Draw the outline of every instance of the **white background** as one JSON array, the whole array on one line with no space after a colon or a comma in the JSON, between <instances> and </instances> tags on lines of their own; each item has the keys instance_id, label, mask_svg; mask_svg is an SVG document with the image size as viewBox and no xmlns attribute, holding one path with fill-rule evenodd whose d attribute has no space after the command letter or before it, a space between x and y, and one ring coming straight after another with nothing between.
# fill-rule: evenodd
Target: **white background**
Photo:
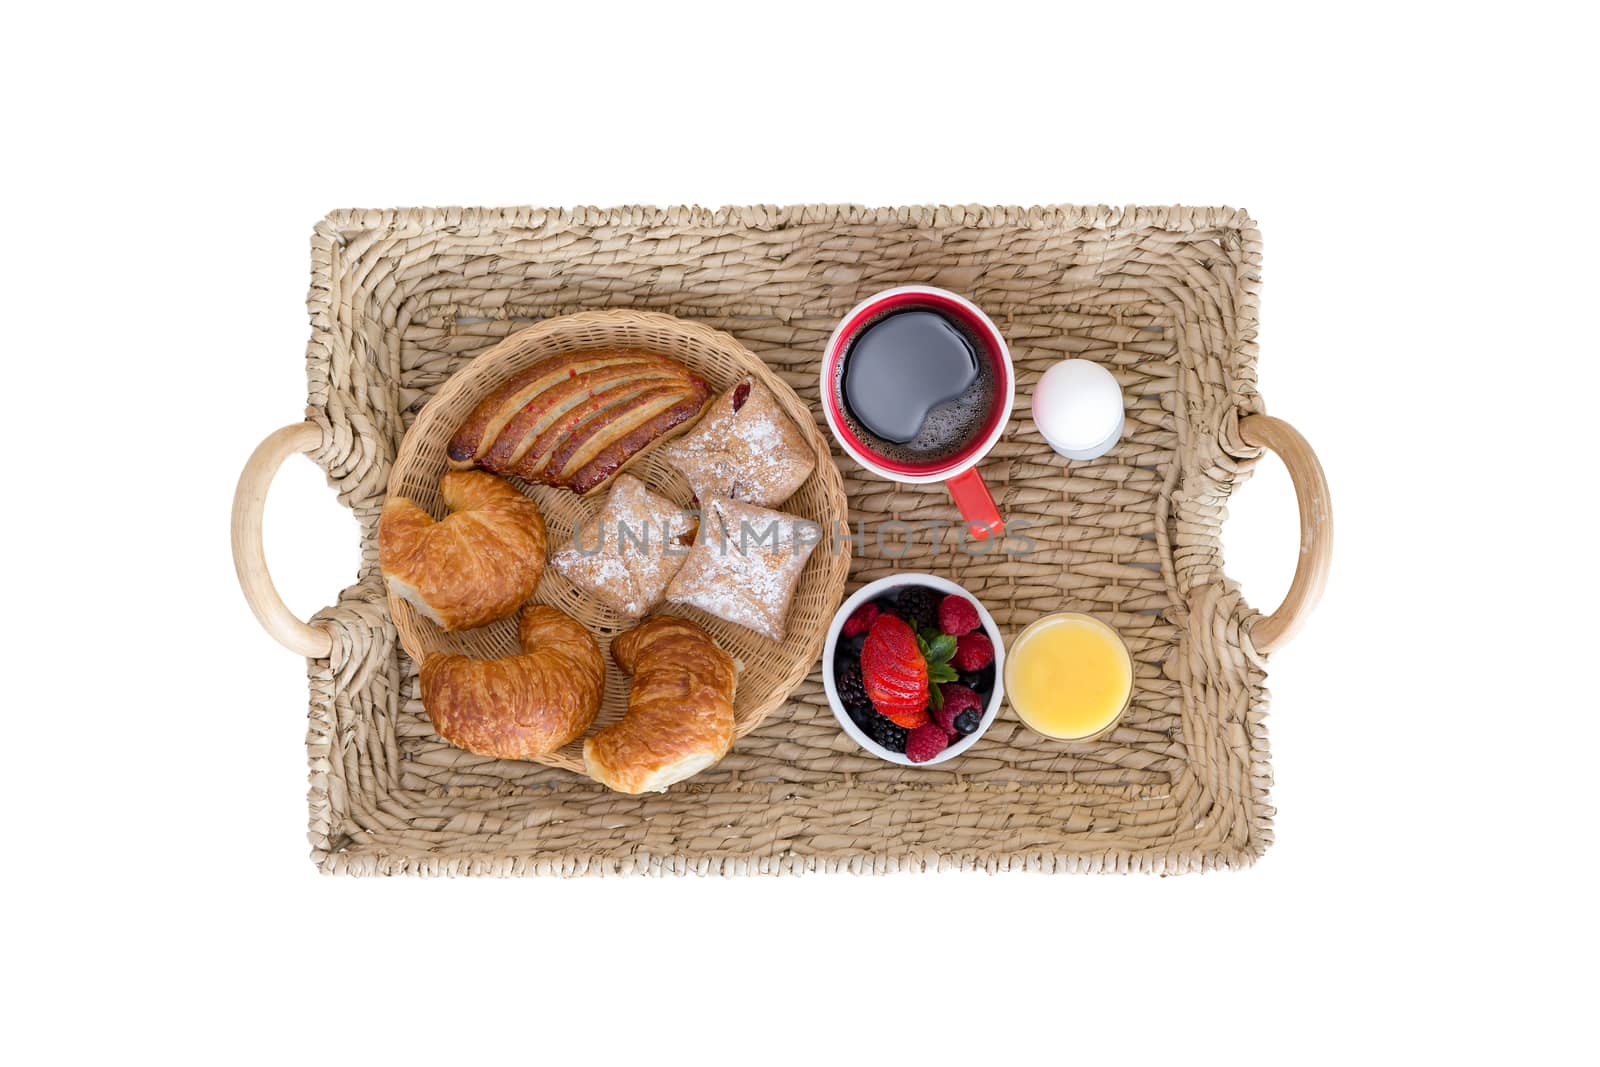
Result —
<instances>
[{"instance_id":1,"label":"white background","mask_svg":"<svg viewBox=\"0 0 1600 1067\"><path fill-rule=\"evenodd\" d=\"M1594 26L1571 9L1326 5L1027 8L990 4L562 6L205 7L197 10L13 8L4 41L6 447L12 460L5 591L7 889L3 1011L14 1061L433 1058L457 1061L853 1061L890 1051L927 1060L1301 1062L1316 1055L1591 1058L1594 949L1595 758L1593 496L1597 270ZM1333 488L1339 540L1331 588L1311 625L1270 664L1277 845L1250 871L1177 878L922 877L529 881L327 879L305 857L304 669L256 626L237 591L226 547L228 503L239 466L260 437L303 413L309 229L329 208L424 204L809 203L1224 203L1249 208L1265 235L1260 384L1271 411L1295 423L1319 451ZM356 529L311 464L292 460L268 506L268 558L291 607L310 615L355 574ZM1264 609L1287 588L1297 533L1287 477L1270 461L1238 496L1226 529L1229 570Z\"/></svg>"}]
</instances>

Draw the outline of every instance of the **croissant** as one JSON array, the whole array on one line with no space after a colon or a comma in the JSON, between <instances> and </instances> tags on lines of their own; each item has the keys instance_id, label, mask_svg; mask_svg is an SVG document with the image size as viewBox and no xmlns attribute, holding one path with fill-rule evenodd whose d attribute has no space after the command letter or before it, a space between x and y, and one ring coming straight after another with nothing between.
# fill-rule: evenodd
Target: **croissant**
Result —
<instances>
[{"instance_id":1,"label":"croissant","mask_svg":"<svg viewBox=\"0 0 1600 1067\"><path fill-rule=\"evenodd\" d=\"M553 355L514 375L484 398L458 429L448 445L448 461L454 469L479 468L585 494L605 485L636 455L655 440L686 430L711 399L709 386L675 360L643 351L609 349Z\"/></svg>"},{"instance_id":2,"label":"croissant","mask_svg":"<svg viewBox=\"0 0 1600 1067\"><path fill-rule=\"evenodd\" d=\"M505 481L485 472L446 472L440 484L440 495L451 514L438 523L410 498L392 497L384 503L378 530L380 568L391 591L448 631L476 628L509 616L532 596L545 568L547 545L545 523L536 505Z\"/></svg>"},{"instance_id":3,"label":"croissant","mask_svg":"<svg viewBox=\"0 0 1600 1067\"><path fill-rule=\"evenodd\" d=\"M421 698L437 733L453 745L481 755L505 759L528 759L549 753L578 738L593 723L603 696L605 671L599 647L588 631L576 620L554 608L532 604L519 620L519 640L523 653L494 660L480 660L459 654L428 653L420 670Z\"/></svg>"},{"instance_id":4,"label":"croissant","mask_svg":"<svg viewBox=\"0 0 1600 1067\"><path fill-rule=\"evenodd\" d=\"M661 790L714 764L724 756L732 744L734 729L733 697L737 680L733 661L702 628L687 619L660 615L615 638L610 649L619 667L634 677L624 718L599 730L583 744L583 760L588 775L612 789L631 794Z\"/></svg>"}]
</instances>

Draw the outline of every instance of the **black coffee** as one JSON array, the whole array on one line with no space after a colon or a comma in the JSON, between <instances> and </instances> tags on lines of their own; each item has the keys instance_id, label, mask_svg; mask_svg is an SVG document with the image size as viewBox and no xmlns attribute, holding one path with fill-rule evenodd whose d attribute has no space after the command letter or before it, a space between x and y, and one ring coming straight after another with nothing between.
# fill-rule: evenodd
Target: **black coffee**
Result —
<instances>
[{"instance_id":1,"label":"black coffee","mask_svg":"<svg viewBox=\"0 0 1600 1067\"><path fill-rule=\"evenodd\" d=\"M993 369L981 346L960 324L935 311L916 308L892 311L865 326L852 340L841 361L837 386L849 428L875 452L888 459L919 466L932 466L961 452L984 428L994 400Z\"/></svg>"}]
</instances>

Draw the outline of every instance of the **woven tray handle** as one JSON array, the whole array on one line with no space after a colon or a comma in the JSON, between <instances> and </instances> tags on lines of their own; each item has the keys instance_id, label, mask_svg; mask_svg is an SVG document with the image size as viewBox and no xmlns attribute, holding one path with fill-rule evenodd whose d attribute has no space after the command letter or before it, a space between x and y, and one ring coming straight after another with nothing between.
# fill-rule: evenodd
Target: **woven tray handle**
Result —
<instances>
[{"instance_id":1,"label":"woven tray handle","mask_svg":"<svg viewBox=\"0 0 1600 1067\"><path fill-rule=\"evenodd\" d=\"M1319 460L1305 438L1288 423L1266 415L1250 415L1238 421L1240 435L1246 443L1272 451L1285 463L1296 491L1300 523L1300 549L1297 565L1289 590L1277 611L1256 621L1249 634L1256 651L1264 654L1285 643L1299 630L1318 603L1326 585L1333 549L1333 521L1329 488Z\"/></svg>"},{"instance_id":2,"label":"woven tray handle","mask_svg":"<svg viewBox=\"0 0 1600 1067\"><path fill-rule=\"evenodd\" d=\"M314 451L322 445L322 433L314 423L304 422L284 427L268 436L253 452L241 472L233 501L231 524L232 553L241 589L255 616L269 634L286 647L311 659L328 658L333 647L329 630L303 622L287 607L273 584L265 561L261 522L268 488L277 471L291 454Z\"/></svg>"}]
</instances>

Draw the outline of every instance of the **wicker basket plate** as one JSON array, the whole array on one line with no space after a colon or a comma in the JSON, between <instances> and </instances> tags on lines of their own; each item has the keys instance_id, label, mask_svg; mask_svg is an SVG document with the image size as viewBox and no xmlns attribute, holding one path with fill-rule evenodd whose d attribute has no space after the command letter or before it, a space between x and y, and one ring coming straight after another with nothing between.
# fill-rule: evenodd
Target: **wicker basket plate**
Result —
<instances>
[{"instance_id":1,"label":"wicker basket plate","mask_svg":"<svg viewBox=\"0 0 1600 1067\"><path fill-rule=\"evenodd\" d=\"M463 367L425 406L405 436L389 480L389 493L410 497L439 517L445 512L438 491L450 436L481 399L507 378L552 354L600 348L637 348L676 358L719 392L750 375L766 386L804 433L818 460L816 470L781 507L828 530L845 526L845 494L826 439L803 402L756 357L727 334L656 312L608 311L559 316L520 331ZM690 607L667 605L663 613L684 614L704 626L740 666L735 701L735 737L744 737L780 704L815 664L847 578L850 555L814 550L800 577L781 641L774 641ZM601 726L622 717L630 685L608 654L611 637L635 625L573 585L551 567L540 584L534 602L552 605L581 621L599 639L607 666L606 697L596 721ZM413 662L420 663L429 650L493 658L519 652L515 619L452 635L419 614L409 602L392 594L387 602L402 645ZM604 492L581 498L569 491L511 480L540 505L553 551L568 544L575 526L593 532ZM683 477L651 449L626 467L649 487L687 508L692 493ZM538 761L581 773L581 739Z\"/></svg>"},{"instance_id":2,"label":"wicker basket plate","mask_svg":"<svg viewBox=\"0 0 1600 1067\"><path fill-rule=\"evenodd\" d=\"M1223 572L1220 532L1227 498L1269 444L1254 378L1259 237L1245 212L1219 208L870 208L824 205L788 207L340 211L318 224L313 239L308 421L271 436L248 465L235 506L236 558L253 607L274 635L309 657L310 842L325 872L446 874L781 873L952 868L1174 872L1250 863L1272 839L1262 650L1294 624L1297 611L1258 616ZM1008 708L969 753L935 768L894 767L860 751L832 720L816 668L716 767L659 795L623 797L561 767L489 760L450 747L434 735L417 696L416 666L400 647L377 566L375 525L405 432L449 376L514 332L557 315L611 309L664 312L732 335L815 412L819 355L839 316L869 293L912 282L964 293L995 319L1015 357L1019 402L1007 433L981 467L1012 532L1006 553L962 552L955 512L942 488L887 484L834 454L853 522L865 524L849 569L852 585L904 569L943 573L979 596L1008 635L1051 610L1091 611L1118 627L1136 658L1135 700L1120 727L1089 746L1049 743L1022 727ZM272 591L259 553L259 501L278 462L307 450L360 522L364 540L358 580L309 624L293 619ZM1022 403L1045 366L1072 354L1112 367L1127 398L1126 436L1109 456L1070 466L1043 445ZM1316 529L1315 495L1302 498L1302 533Z\"/></svg>"}]
</instances>

